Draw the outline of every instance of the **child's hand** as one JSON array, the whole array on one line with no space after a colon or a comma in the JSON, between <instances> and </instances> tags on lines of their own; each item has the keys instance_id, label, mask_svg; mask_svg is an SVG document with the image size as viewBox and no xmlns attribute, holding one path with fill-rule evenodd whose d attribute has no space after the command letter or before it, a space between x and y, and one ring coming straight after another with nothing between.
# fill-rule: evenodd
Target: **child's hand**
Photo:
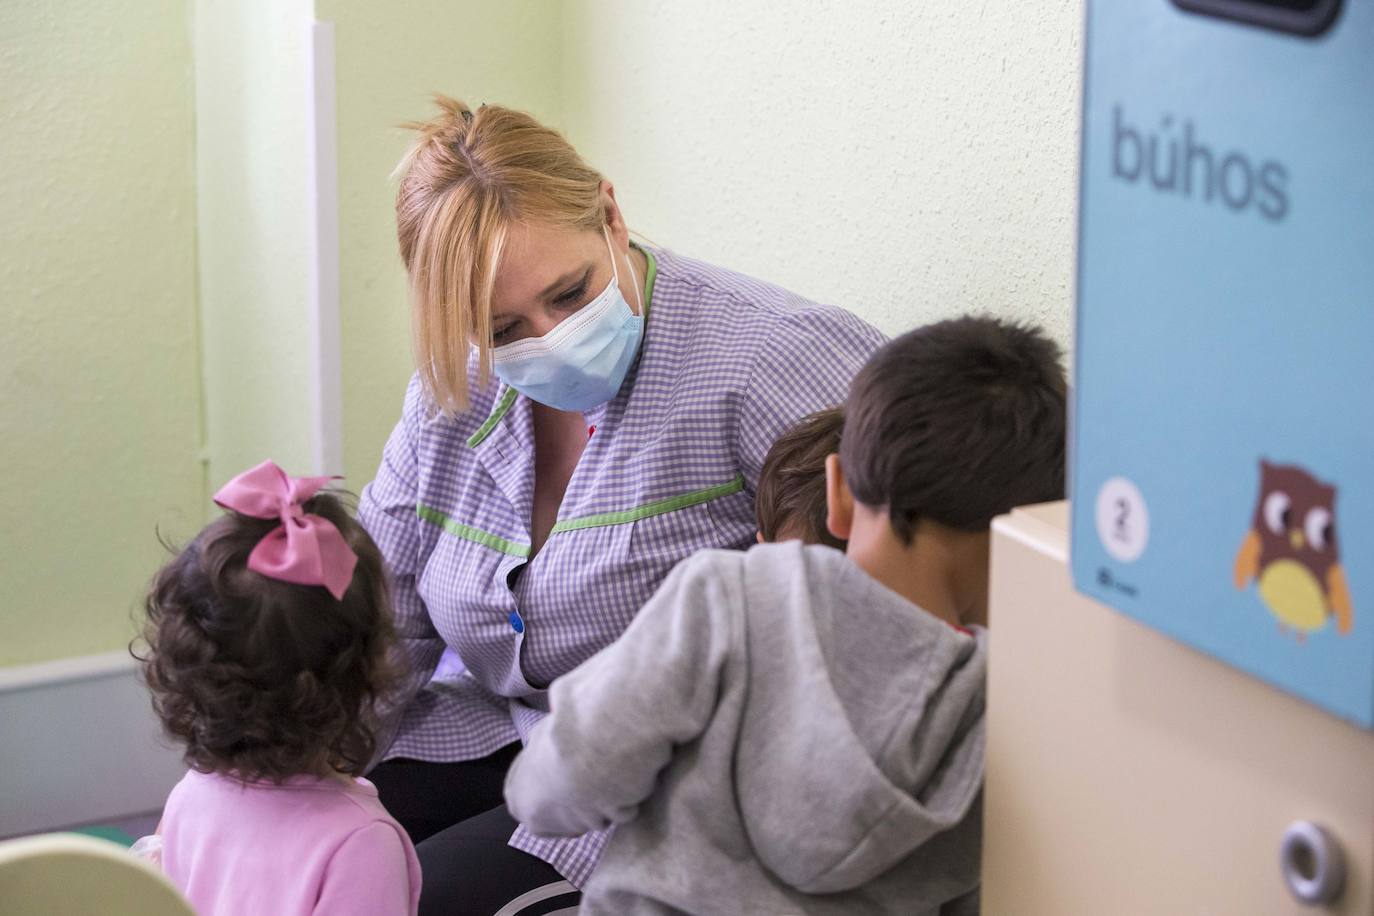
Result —
<instances>
[{"instance_id":1,"label":"child's hand","mask_svg":"<svg viewBox=\"0 0 1374 916\"><path fill-rule=\"evenodd\" d=\"M160 833L160 824L158 825L159 833L143 837L135 842L129 851L134 855L161 870L163 842Z\"/></svg>"}]
</instances>

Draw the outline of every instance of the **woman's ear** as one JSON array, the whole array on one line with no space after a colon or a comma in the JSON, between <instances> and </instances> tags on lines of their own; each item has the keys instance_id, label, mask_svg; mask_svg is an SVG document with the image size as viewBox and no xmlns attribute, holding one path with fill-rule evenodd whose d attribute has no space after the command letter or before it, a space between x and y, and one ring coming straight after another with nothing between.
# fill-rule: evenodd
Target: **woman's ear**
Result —
<instances>
[{"instance_id":1,"label":"woman's ear","mask_svg":"<svg viewBox=\"0 0 1374 916\"><path fill-rule=\"evenodd\" d=\"M839 454L832 454L827 457L825 466L827 510L827 528L834 537L846 541L850 538L852 530L854 511L853 497L844 478Z\"/></svg>"},{"instance_id":2,"label":"woman's ear","mask_svg":"<svg viewBox=\"0 0 1374 916\"><path fill-rule=\"evenodd\" d=\"M617 246L622 249L628 249L629 244L628 227L615 199L615 192L613 184L608 180L603 180L600 185L600 193L608 231Z\"/></svg>"}]
</instances>

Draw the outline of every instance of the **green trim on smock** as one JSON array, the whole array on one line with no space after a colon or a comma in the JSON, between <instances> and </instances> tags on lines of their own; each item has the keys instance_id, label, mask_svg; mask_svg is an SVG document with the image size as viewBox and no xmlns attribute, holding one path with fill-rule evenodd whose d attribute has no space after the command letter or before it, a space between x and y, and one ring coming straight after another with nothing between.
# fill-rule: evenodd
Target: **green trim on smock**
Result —
<instances>
[{"instance_id":1,"label":"green trim on smock","mask_svg":"<svg viewBox=\"0 0 1374 916\"><path fill-rule=\"evenodd\" d=\"M508 387L506 392L489 416L472 436L468 439L466 444L470 448L474 448L481 444L492 432L515 402L518 392L513 388Z\"/></svg>"},{"instance_id":2,"label":"green trim on smock","mask_svg":"<svg viewBox=\"0 0 1374 916\"><path fill-rule=\"evenodd\" d=\"M628 510L599 514L561 521L551 528L549 536L562 532L627 524L705 503L740 492L744 489L744 477L740 475L730 482L671 497ZM521 559L528 559L531 553L530 545L511 541L454 520L439 510L423 505L416 505L417 516L422 520L436 525L452 535Z\"/></svg>"},{"instance_id":3,"label":"green trim on smock","mask_svg":"<svg viewBox=\"0 0 1374 916\"><path fill-rule=\"evenodd\" d=\"M528 559L531 551L530 545L513 542L473 527L455 521L439 510L423 505L416 505L417 516L422 520L437 525L450 534L455 536L521 559Z\"/></svg>"},{"instance_id":4,"label":"green trim on smock","mask_svg":"<svg viewBox=\"0 0 1374 916\"><path fill-rule=\"evenodd\" d=\"M657 273L656 259L650 250L637 244L631 243L633 247L639 250L645 255L647 264L646 271L644 294L644 317L647 322L652 300L653 289Z\"/></svg>"},{"instance_id":5,"label":"green trim on smock","mask_svg":"<svg viewBox=\"0 0 1374 916\"><path fill-rule=\"evenodd\" d=\"M569 519L556 523L551 530L550 535L568 531L625 524L709 502L715 499L741 492L744 488L744 479L742 475L729 482L651 503L633 509Z\"/></svg>"}]
</instances>

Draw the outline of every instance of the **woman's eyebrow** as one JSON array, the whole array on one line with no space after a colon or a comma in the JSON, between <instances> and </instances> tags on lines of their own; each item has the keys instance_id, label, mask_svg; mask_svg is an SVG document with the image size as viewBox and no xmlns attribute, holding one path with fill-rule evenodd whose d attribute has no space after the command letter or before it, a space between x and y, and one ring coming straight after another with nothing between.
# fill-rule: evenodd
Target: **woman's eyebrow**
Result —
<instances>
[{"instance_id":1,"label":"woman's eyebrow","mask_svg":"<svg viewBox=\"0 0 1374 916\"><path fill-rule=\"evenodd\" d=\"M579 279L590 269L590 265L583 265L583 266L570 271L559 278L552 283L540 294L540 298L547 298Z\"/></svg>"}]
</instances>

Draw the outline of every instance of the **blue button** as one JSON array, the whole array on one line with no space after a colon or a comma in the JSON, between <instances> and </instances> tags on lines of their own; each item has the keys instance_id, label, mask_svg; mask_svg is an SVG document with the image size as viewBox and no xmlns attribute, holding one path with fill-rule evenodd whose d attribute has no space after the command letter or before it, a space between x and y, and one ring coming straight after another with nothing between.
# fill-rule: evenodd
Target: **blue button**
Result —
<instances>
[{"instance_id":1,"label":"blue button","mask_svg":"<svg viewBox=\"0 0 1374 916\"><path fill-rule=\"evenodd\" d=\"M513 630L518 634L522 634L525 628L523 620L517 611L512 611L509 617L509 622Z\"/></svg>"}]
</instances>

